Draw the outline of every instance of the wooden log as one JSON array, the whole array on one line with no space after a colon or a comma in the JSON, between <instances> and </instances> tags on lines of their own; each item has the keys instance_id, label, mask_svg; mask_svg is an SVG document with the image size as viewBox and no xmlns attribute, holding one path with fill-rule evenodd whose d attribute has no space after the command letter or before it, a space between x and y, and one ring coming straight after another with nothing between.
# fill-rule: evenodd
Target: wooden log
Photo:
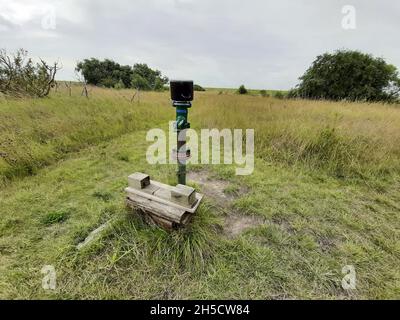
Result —
<instances>
[{"instance_id":1,"label":"wooden log","mask_svg":"<svg viewBox=\"0 0 400 320\"><path fill-rule=\"evenodd\" d=\"M167 220L164 219L150 213L146 213L147 220L150 220L150 223L163 227L163 228L173 230L171 229L176 229L180 226L179 225L174 222Z\"/></svg>"},{"instance_id":2,"label":"wooden log","mask_svg":"<svg viewBox=\"0 0 400 320\"><path fill-rule=\"evenodd\" d=\"M146 222L150 224L155 224L169 230L175 230L179 228L188 224L191 219L193 214L185 212L182 216L180 224L178 223L162 217L153 211L150 211L148 207L143 207L136 202L129 198L126 199L127 206L133 209L139 213Z\"/></svg>"},{"instance_id":3,"label":"wooden log","mask_svg":"<svg viewBox=\"0 0 400 320\"><path fill-rule=\"evenodd\" d=\"M186 212L182 218L182 222L179 224L160 217L155 215L151 212L141 209L137 209L142 212L142 215L145 221L150 224L154 224L170 230L175 230L188 224L191 220L193 216L194 215Z\"/></svg>"},{"instance_id":4,"label":"wooden log","mask_svg":"<svg viewBox=\"0 0 400 320\"><path fill-rule=\"evenodd\" d=\"M203 196L202 194L196 193L195 192L196 201L192 207L188 207L175 203L171 201L155 195L144 192L147 189L139 190L129 187L124 190L129 194L135 194L147 199L152 200L161 204L164 204L170 207L172 207L186 211L190 213L194 213L197 209ZM157 186L161 185L160 189L161 188L164 188L168 190L170 190L175 187L173 187L166 185L153 181L152 180L151 185Z\"/></svg>"},{"instance_id":5,"label":"wooden log","mask_svg":"<svg viewBox=\"0 0 400 320\"><path fill-rule=\"evenodd\" d=\"M179 225L174 222L161 218L155 215L150 212L140 209L139 210L141 213L141 215L146 223L154 225L157 225L165 229L171 230L176 229L177 229Z\"/></svg>"},{"instance_id":6,"label":"wooden log","mask_svg":"<svg viewBox=\"0 0 400 320\"><path fill-rule=\"evenodd\" d=\"M161 204L155 201L150 200L137 195L128 193L127 202L128 206L139 208L146 211L150 212L159 217L176 223L181 224L186 212L187 211Z\"/></svg>"}]
</instances>

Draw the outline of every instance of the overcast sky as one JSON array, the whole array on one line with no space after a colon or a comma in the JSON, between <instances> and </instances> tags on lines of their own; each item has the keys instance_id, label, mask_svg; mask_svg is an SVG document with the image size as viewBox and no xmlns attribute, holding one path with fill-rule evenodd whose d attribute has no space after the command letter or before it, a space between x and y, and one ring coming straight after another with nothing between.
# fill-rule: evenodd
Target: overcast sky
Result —
<instances>
[{"instance_id":1,"label":"overcast sky","mask_svg":"<svg viewBox=\"0 0 400 320\"><path fill-rule=\"evenodd\" d=\"M88 57L111 58L122 64L132 65L137 62L144 62L160 70L170 78L192 79L203 86L222 87L237 87L242 83L251 88L287 89L292 87L318 54L342 48L357 49L381 57L400 68L400 46L398 41L400 28L400 1L394 0L191 0L0 0L0 47L12 51L22 47L28 50L33 57L41 57L49 61L58 60L64 65L57 78L65 80L75 80L74 69L77 61ZM349 11L341 12L345 4L355 7L355 29L344 29L342 24L343 17L350 17ZM352 22L346 19L347 27L353 27Z\"/></svg>"}]
</instances>

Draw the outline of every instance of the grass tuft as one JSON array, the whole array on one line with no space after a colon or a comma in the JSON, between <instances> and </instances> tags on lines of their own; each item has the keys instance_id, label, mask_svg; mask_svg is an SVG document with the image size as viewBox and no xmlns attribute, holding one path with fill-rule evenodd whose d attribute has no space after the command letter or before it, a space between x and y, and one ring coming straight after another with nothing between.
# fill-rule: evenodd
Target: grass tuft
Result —
<instances>
[{"instance_id":1,"label":"grass tuft","mask_svg":"<svg viewBox=\"0 0 400 320\"><path fill-rule=\"evenodd\" d=\"M94 197L100 199L105 202L106 202L110 201L113 197L113 196L110 192L104 191L96 191L91 195Z\"/></svg>"},{"instance_id":2,"label":"grass tuft","mask_svg":"<svg viewBox=\"0 0 400 320\"><path fill-rule=\"evenodd\" d=\"M70 215L70 212L61 210L62 211L57 211L51 212L42 217L41 222L46 225L49 225L57 223L61 223L67 220Z\"/></svg>"}]
</instances>

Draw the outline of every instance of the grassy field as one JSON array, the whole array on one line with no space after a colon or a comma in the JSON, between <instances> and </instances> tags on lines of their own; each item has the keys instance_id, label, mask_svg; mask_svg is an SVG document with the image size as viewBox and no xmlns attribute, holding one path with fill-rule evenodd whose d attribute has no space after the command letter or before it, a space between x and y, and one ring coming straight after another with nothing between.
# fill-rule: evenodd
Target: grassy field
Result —
<instances>
[{"instance_id":1,"label":"grassy field","mask_svg":"<svg viewBox=\"0 0 400 320\"><path fill-rule=\"evenodd\" d=\"M211 93L209 92L220 94L218 95L225 94L232 94L237 93L238 88L206 88L207 92ZM266 97L267 96L274 97L278 92L285 96L286 94L287 96L288 91L280 90L265 90L264 88L265 92ZM264 89L253 89L246 88L248 92L246 96L261 96L261 92L259 92Z\"/></svg>"},{"instance_id":2,"label":"grassy field","mask_svg":"<svg viewBox=\"0 0 400 320\"><path fill-rule=\"evenodd\" d=\"M398 105L365 104L273 99L257 96L240 96L230 92L222 94L215 90L198 93L189 117L193 128L255 128L255 170L251 176L235 176L233 165L191 166L190 170L211 180L207 183L224 186L225 197L218 199L208 196L190 226L184 230L169 232L145 224L123 206L127 174L137 171L147 172L155 179L167 183L175 184L175 165L149 165L144 154L150 143L145 140L147 130L154 127L167 128L168 121L174 119L174 109L170 106L168 93L143 93L139 102L129 103L130 91L92 88L90 100L80 96L79 88L75 88L71 97L62 90L43 100L0 101L0 209L0 298L23 298L100 299L104 298L143 299L209 298L222 299L363 299L400 298L400 109ZM57 273L57 288L53 291L43 290L41 269L45 265L53 265ZM357 277L356 290L344 290L341 286L344 265L354 265ZM76 247L90 232L111 219L111 223L95 242L80 251ZM233 233L231 226L235 223L241 227ZM208 186L192 183L202 191Z\"/></svg>"}]
</instances>

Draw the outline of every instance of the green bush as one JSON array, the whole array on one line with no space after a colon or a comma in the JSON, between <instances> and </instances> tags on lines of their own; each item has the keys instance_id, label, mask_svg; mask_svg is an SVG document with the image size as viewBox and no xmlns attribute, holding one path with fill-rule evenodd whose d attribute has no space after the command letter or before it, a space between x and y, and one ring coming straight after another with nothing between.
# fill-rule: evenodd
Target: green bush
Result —
<instances>
[{"instance_id":1,"label":"green bush","mask_svg":"<svg viewBox=\"0 0 400 320\"><path fill-rule=\"evenodd\" d=\"M99 85L106 88L115 88L118 84L119 80L115 79L111 77L106 77L100 81Z\"/></svg>"},{"instance_id":2,"label":"green bush","mask_svg":"<svg viewBox=\"0 0 400 320\"><path fill-rule=\"evenodd\" d=\"M263 97L269 97L269 95L266 90L260 90L260 95Z\"/></svg>"},{"instance_id":3,"label":"green bush","mask_svg":"<svg viewBox=\"0 0 400 320\"><path fill-rule=\"evenodd\" d=\"M120 79L114 86L115 89L125 89L125 86L122 80Z\"/></svg>"},{"instance_id":4,"label":"green bush","mask_svg":"<svg viewBox=\"0 0 400 320\"><path fill-rule=\"evenodd\" d=\"M238 88L237 92L240 94L247 94L248 92L248 90L244 87L246 86L242 85Z\"/></svg>"},{"instance_id":5,"label":"green bush","mask_svg":"<svg viewBox=\"0 0 400 320\"><path fill-rule=\"evenodd\" d=\"M206 91L204 88L197 84L194 84L193 88L195 92L196 91Z\"/></svg>"},{"instance_id":6,"label":"green bush","mask_svg":"<svg viewBox=\"0 0 400 320\"><path fill-rule=\"evenodd\" d=\"M127 65L123 66L111 60L107 59L101 61L94 58L90 58L82 61L77 64L76 71L81 72L88 84L110 88L134 88L142 90L153 90L158 91L163 90L164 85L168 82L168 78L162 75L160 71L151 69L147 64L140 63L136 64L132 67Z\"/></svg>"},{"instance_id":7,"label":"green bush","mask_svg":"<svg viewBox=\"0 0 400 320\"><path fill-rule=\"evenodd\" d=\"M280 91L276 91L278 92L275 92L274 97L278 99L283 99L285 98L284 94Z\"/></svg>"},{"instance_id":8,"label":"green bush","mask_svg":"<svg viewBox=\"0 0 400 320\"><path fill-rule=\"evenodd\" d=\"M392 102L399 99L400 87L400 79L396 67L387 63L381 58L374 58L373 56L356 51L340 50L332 54L326 53L317 57L311 66L300 79L300 83L296 88L290 92L290 97L297 97L319 99L361 101L385 101Z\"/></svg>"},{"instance_id":9,"label":"green bush","mask_svg":"<svg viewBox=\"0 0 400 320\"><path fill-rule=\"evenodd\" d=\"M57 63L50 65L40 58L40 63L34 63L32 59L28 57L28 52L23 49L19 49L15 54L9 54L5 49L0 49L0 93L6 97L21 98L28 97L37 98L41 98L49 95L51 88L55 86L55 77L57 72L60 68Z\"/></svg>"},{"instance_id":10,"label":"green bush","mask_svg":"<svg viewBox=\"0 0 400 320\"><path fill-rule=\"evenodd\" d=\"M159 91L163 90L164 85L168 83L169 79L163 76L159 70L153 70L149 68L147 64L135 64L132 70L131 83L131 87L136 88L142 90L152 90Z\"/></svg>"}]
</instances>

